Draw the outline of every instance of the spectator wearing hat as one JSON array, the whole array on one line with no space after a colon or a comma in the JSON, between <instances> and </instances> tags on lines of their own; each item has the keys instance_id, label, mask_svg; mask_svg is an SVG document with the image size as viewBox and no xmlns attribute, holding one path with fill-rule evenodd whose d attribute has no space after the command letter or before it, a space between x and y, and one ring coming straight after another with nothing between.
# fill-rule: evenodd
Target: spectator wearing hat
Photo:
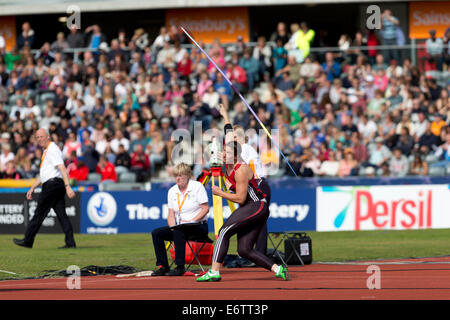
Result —
<instances>
[{"instance_id":1,"label":"spectator wearing hat","mask_svg":"<svg viewBox=\"0 0 450 320\"><path fill-rule=\"evenodd\" d=\"M364 173L366 177L375 177L376 172L375 171L374 167L370 167L370 166L365 168ZM383 163L381 167L382 168L386 167L386 163Z\"/></svg>"},{"instance_id":2,"label":"spectator wearing hat","mask_svg":"<svg viewBox=\"0 0 450 320\"><path fill-rule=\"evenodd\" d=\"M303 154L300 158L301 161L300 174L303 177L311 177L319 175L321 163L317 158L313 150L311 149L304 149Z\"/></svg>"},{"instance_id":3,"label":"spectator wearing hat","mask_svg":"<svg viewBox=\"0 0 450 320\"><path fill-rule=\"evenodd\" d=\"M374 83L374 77L373 75L369 73L369 74L365 76L363 85L362 86L362 91L364 94L367 102L368 101L369 101L375 97L375 92L377 89Z\"/></svg>"},{"instance_id":4,"label":"spectator wearing hat","mask_svg":"<svg viewBox=\"0 0 450 320\"><path fill-rule=\"evenodd\" d=\"M426 48L426 54L424 57L428 63L428 68L426 63L425 65L425 71L430 70L437 70L441 71L443 64L443 52L444 48L442 39L436 37L436 30L433 29L429 31L430 37L426 40L425 44Z\"/></svg>"}]
</instances>

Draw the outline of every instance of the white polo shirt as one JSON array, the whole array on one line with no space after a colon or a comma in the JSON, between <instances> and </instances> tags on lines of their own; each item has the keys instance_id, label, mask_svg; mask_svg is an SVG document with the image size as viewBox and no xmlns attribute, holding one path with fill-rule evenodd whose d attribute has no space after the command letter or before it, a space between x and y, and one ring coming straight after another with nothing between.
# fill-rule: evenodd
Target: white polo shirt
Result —
<instances>
[{"instance_id":1,"label":"white polo shirt","mask_svg":"<svg viewBox=\"0 0 450 320\"><path fill-rule=\"evenodd\" d=\"M198 221L192 221L195 217L201 210L200 205L208 202L208 198L206 190L202 183L194 180L189 180L187 188L184 194L181 193L177 185L175 185L169 189L168 194L168 208L174 210L175 216L176 224L180 224L182 220L186 222L200 222ZM207 215L201 220L206 222Z\"/></svg>"},{"instance_id":2,"label":"white polo shirt","mask_svg":"<svg viewBox=\"0 0 450 320\"><path fill-rule=\"evenodd\" d=\"M50 142L48 146L44 151L41 159L40 172L40 179L42 184L51 179L57 177L62 179L62 175L57 166L59 165L64 164L63 159L62 152L59 148L54 142Z\"/></svg>"},{"instance_id":3,"label":"white polo shirt","mask_svg":"<svg viewBox=\"0 0 450 320\"><path fill-rule=\"evenodd\" d=\"M265 172L259 155L255 149L249 144L244 144L242 145L241 146L241 156L245 163L249 165L256 176L257 178L261 178L265 177Z\"/></svg>"}]
</instances>

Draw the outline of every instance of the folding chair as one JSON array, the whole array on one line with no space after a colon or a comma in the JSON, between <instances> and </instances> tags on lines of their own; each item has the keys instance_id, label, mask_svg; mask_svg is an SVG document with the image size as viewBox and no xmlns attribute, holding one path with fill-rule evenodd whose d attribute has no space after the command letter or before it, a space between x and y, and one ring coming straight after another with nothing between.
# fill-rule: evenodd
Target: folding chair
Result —
<instances>
[{"instance_id":1,"label":"folding chair","mask_svg":"<svg viewBox=\"0 0 450 320\"><path fill-rule=\"evenodd\" d=\"M193 257L190 261L185 260L185 264L187 264L186 271L188 271L191 266L195 261L200 267L203 273L205 270L200 260L200 254L207 244L212 244L213 240L209 238L208 234L188 234L186 237L186 243L187 245L186 250L190 249L189 250ZM182 224L172 227L172 229L178 229L187 232L188 228L199 225L199 223L185 223L187 224ZM173 259L175 250L173 241L169 241L167 245L166 244L166 249L172 248L173 252ZM208 254L208 263L209 265L212 257L212 249ZM174 258L170 266L171 267L175 263ZM201 246L194 245L193 249L193 243L197 243ZM202 263L206 264L205 262Z\"/></svg>"}]
</instances>

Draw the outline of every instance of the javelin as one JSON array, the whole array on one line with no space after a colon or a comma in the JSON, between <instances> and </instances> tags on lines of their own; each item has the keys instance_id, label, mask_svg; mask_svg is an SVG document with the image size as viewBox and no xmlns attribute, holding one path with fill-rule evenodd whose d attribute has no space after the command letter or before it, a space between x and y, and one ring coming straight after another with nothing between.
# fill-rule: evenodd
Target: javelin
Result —
<instances>
[{"instance_id":1,"label":"javelin","mask_svg":"<svg viewBox=\"0 0 450 320\"><path fill-rule=\"evenodd\" d=\"M213 60L201 47L187 31L182 27L180 27L181 29L189 38L201 51L215 67L222 75L227 81L246 106L257 120L260 125L276 147L286 162L293 173L297 178L297 175L287 159L276 142L272 137L260 119L244 98L236 87L232 83L226 75L217 65Z\"/></svg>"}]
</instances>

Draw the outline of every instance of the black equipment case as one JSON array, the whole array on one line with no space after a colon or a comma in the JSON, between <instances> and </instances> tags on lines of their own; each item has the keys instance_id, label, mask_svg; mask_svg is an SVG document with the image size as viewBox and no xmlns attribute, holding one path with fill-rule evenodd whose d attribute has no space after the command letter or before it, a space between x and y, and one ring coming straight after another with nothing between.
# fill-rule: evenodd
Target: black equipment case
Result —
<instances>
[{"instance_id":1,"label":"black equipment case","mask_svg":"<svg viewBox=\"0 0 450 320\"><path fill-rule=\"evenodd\" d=\"M289 233L288 237L285 239L284 244L286 264L291 265L295 265L312 264L312 242L310 237L305 233Z\"/></svg>"}]
</instances>

